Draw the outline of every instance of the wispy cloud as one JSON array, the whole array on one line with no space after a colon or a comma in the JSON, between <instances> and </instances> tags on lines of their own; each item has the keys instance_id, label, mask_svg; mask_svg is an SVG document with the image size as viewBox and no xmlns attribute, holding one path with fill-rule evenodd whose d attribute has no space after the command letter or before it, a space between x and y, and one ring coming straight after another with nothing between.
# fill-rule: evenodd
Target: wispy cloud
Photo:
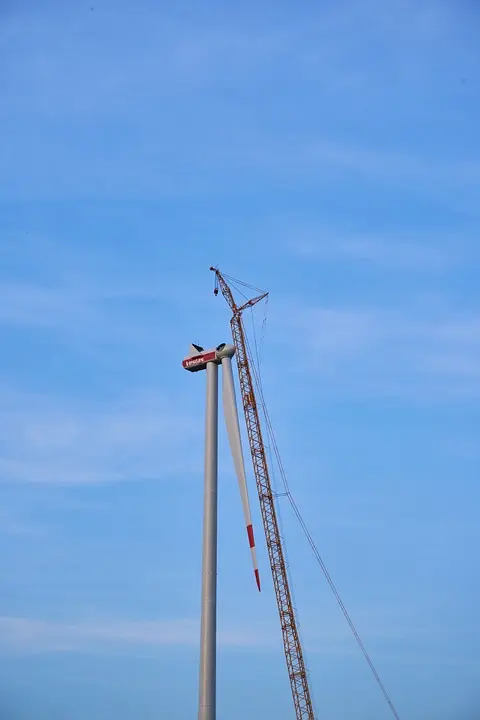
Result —
<instances>
[{"instance_id":1,"label":"wispy cloud","mask_svg":"<svg viewBox=\"0 0 480 720\"><path fill-rule=\"evenodd\" d=\"M0 620L0 652L20 652L24 653L98 651L114 647L132 647L197 646L199 641L199 620L194 618L161 620L89 619L69 621L61 620L42 620L26 617L2 616ZM404 612L389 608L377 608L378 617L372 607L359 614L365 633L371 643L402 641L402 650L423 645L439 634L439 628L427 627L411 622ZM308 638L307 649L311 653L353 654L357 652L351 632L335 608L321 608L328 621L320 626L314 618L303 618L303 624ZM261 627L254 619L234 626L228 621L220 620L218 644L224 647L248 647L254 649L268 649L281 652L281 636L275 617L271 616Z\"/></svg>"},{"instance_id":2,"label":"wispy cloud","mask_svg":"<svg viewBox=\"0 0 480 720\"><path fill-rule=\"evenodd\" d=\"M477 397L480 392L480 319L474 312L467 315L441 307L430 307L424 304L407 306L402 310L395 308L313 307L299 304L286 310L278 322L286 323L282 333L277 333L278 338L290 337L290 341L297 347L302 347L301 363L304 369L309 369L334 384L337 391L340 387L349 392L378 392L397 395L442 398L459 396L465 399Z\"/></svg>"},{"instance_id":3,"label":"wispy cloud","mask_svg":"<svg viewBox=\"0 0 480 720\"><path fill-rule=\"evenodd\" d=\"M142 479L161 479L180 472L188 473L191 466L186 451L201 442L199 429L194 420L178 407L178 397L156 391L137 396L122 398L104 403L55 400L39 396L2 392L2 409L0 413L0 479L5 480L70 484Z\"/></svg>"},{"instance_id":4,"label":"wispy cloud","mask_svg":"<svg viewBox=\"0 0 480 720\"><path fill-rule=\"evenodd\" d=\"M95 343L121 340L124 345L147 340L152 330L143 323L145 313L133 313L126 303L149 303L160 313L173 309L175 297L170 291L171 285L169 278L149 270L148 266L142 269L141 279L129 270L128 259L122 265L115 252L100 248L85 250L75 246L66 239L62 241L41 237L9 237L0 250L3 268L0 278L0 326L53 331L88 350L88 341Z\"/></svg>"},{"instance_id":5,"label":"wispy cloud","mask_svg":"<svg viewBox=\"0 0 480 720\"><path fill-rule=\"evenodd\" d=\"M333 229L303 230L299 228L285 244L287 251L300 259L313 260L323 263L338 261L353 263L363 263L390 270L441 273L445 273L468 263L474 255L472 242L459 232L458 237L446 238L439 235L433 239L407 234L400 236L396 233L386 232L384 236L353 233L339 233Z\"/></svg>"},{"instance_id":6,"label":"wispy cloud","mask_svg":"<svg viewBox=\"0 0 480 720\"><path fill-rule=\"evenodd\" d=\"M199 640L199 620L187 619L127 621L76 621L72 622L40 620L29 618L0 616L0 652L41 653L51 653L96 651L121 647L128 648L143 647L188 646L197 647ZM218 636L219 645L226 647L270 648L273 640L259 629L246 626L232 629L226 628L220 629Z\"/></svg>"},{"instance_id":7,"label":"wispy cloud","mask_svg":"<svg viewBox=\"0 0 480 720\"><path fill-rule=\"evenodd\" d=\"M170 343L175 334L173 295L168 295L169 279L157 284L147 270L137 283L125 264L116 263L114 253L104 253L100 249L87 253L68 244L37 238L2 243L1 252L3 268L0 284L0 329L7 343L10 330L22 331L19 347L25 342L26 352L30 352L29 338L33 338L37 374L50 365L53 342L66 353L62 361L73 365L82 357L80 372L103 373L107 365L118 379L102 397L72 389L68 392L60 390L53 379L49 393L12 389L24 386L25 378L10 368L0 390L2 405L0 412L0 478L6 480L64 483L85 483L124 479L149 478L189 469L182 451L195 445L199 432L192 419L184 410L187 400L181 388L175 393L174 383L167 391L162 384L162 348L168 328ZM150 381L142 379L143 358L149 354L159 359L159 371ZM118 358L128 357L135 372L132 379L123 380L118 370ZM36 337L46 339L46 345L37 350ZM159 320L163 325L162 333L157 332ZM178 368L182 350L179 346Z\"/></svg>"},{"instance_id":8,"label":"wispy cloud","mask_svg":"<svg viewBox=\"0 0 480 720\"><path fill-rule=\"evenodd\" d=\"M375 67L360 28L380 45L387 66L398 71L397 84L403 80L421 81L416 55L423 50L424 60L423 73L430 68L440 54L441 43L455 35L455 20L462 16L452 8L430 1L420 7L414 2L391 2L387 10L378 0L371 0L360 5L351 1L342 2L313 14L293 12L275 20L269 13L259 14L253 26L247 13L218 14L191 9L189 20L171 9L140 2L134 17L127 7L105 2L91 13L89 5L79 9L73 24L71 14L57 4L41 11L32 8L10 15L4 27L2 51L4 61L9 63L14 74L7 85L12 103L22 97L32 107L66 115L87 109L97 119L106 108L110 113L127 109L132 100L157 97L167 89L178 97L182 92L221 86L226 81L260 85L264 79L263 72L288 66L312 79L329 80L337 86L348 79L350 92L358 78L367 73L374 87L384 78L385 68ZM137 80L147 76L153 62L157 70L155 88ZM123 51L137 39L136 52L127 59ZM352 53L361 47L363 51L352 63ZM90 89L88 94L74 91L78 87ZM19 55L23 59L19 66L13 60ZM28 98L26 87L35 92ZM259 77L251 76L255 67ZM42 89L50 91L42 97ZM110 43L103 42L108 34ZM406 53L405 42L410 43Z\"/></svg>"},{"instance_id":9,"label":"wispy cloud","mask_svg":"<svg viewBox=\"0 0 480 720\"><path fill-rule=\"evenodd\" d=\"M13 128L2 156L13 196L91 196L220 194L261 182L338 182L354 176L378 178L393 185L459 196L470 206L480 174L480 159L467 150L444 143L433 154L410 126L402 130L402 122L412 125L412 118L405 118L405 95L416 102L417 112L427 123L437 122L439 97L455 104L462 62L469 68L476 58L464 36L456 36L455 26L466 23L458 12L432 2L422 4L393 2L387 9L378 1L360 4L346 2L306 17L301 12L280 20L260 16L255 26L240 12L222 17L191 14L189 23L175 13L141 3L135 16L107 3L93 12L79 10L75 23L64 10L21 13L9 19L3 32L2 65L7 68L3 90L3 115ZM291 114L277 107L278 97L267 103L268 87L285 87L285 103L296 104L282 78L293 75L314 123L291 123ZM371 131L372 108L392 117L392 127L399 129L396 139ZM15 137L22 152L28 152L30 173L20 172ZM358 120L354 129L332 132L350 114ZM224 102L225 92L235 88L241 101ZM329 112L312 105L310 97L323 97ZM445 42L454 46L459 53L444 53ZM156 68L155 83L146 82L152 67ZM122 138L134 137L134 151ZM135 54L125 52L137 38ZM271 112L275 112L276 124L272 133ZM255 123L248 108L255 103Z\"/></svg>"},{"instance_id":10,"label":"wispy cloud","mask_svg":"<svg viewBox=\"0 0 480 720\"><path fill-rule=\"evenodd\" d=\"M12 336L20 354L35 353L35 373L27 372L27 378L8 363L0 390L0 478L37 482L68 483L92 483L112 480L157 478L170 473L189 472L191 467L187 451L193 452L202 432L196 411L191 413L192 387L179 364L188 345L188 328L205 327L194 319L202 312L202 299L193 305L180 285L188 283L188 277L176 279L169 272L161 275L147 263L140 263L137 272L133 272L127 247L122 258L107 246L87 251L68 243L37 237L26 237L3 243L0 249L3 270L0 274L0 331L7 344ZM101 384L101 394L76 383L68 389L57 386L55 377L48 376L53 351L74 372L91 374L92 382ZM48 392L42 378L44 367L48 377ZM204 292L205 302L212 302L209 293ZM222 312L219 303L212 309Z\"/></svg>"},{"instance_id":11,"label":"wispy cloud","mask_svg":"<svg viewBox=\"0 0 480 720\"><path fill-rule=\"evenodd\" d=\"M378 142L362 146L357 143L339 142L332 138L328 141L312 144L311 149L312 160L357 175L374 177L381 180L403 185L407 183L425 186L428 182L454 188L458 182L473 187L480 177L480 157L473 161L470 157L460 158L443 157L436 152L433 157L421 152L414 153L407 151L392 151L391 147Z\"/></svg>"}]
</instances>

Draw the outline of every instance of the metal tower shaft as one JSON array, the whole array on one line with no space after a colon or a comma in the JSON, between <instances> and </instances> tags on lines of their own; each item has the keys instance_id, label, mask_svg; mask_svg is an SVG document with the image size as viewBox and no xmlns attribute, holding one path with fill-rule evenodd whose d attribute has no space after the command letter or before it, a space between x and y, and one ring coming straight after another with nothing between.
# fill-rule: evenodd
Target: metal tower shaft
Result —
<instances>
[{"instance_id":1,"label":"metal tower shaft","mask_svg":"<svg viewBox=\"0 0 480 720\"><path fill-rule=\"evenodd\" d=\"M198 720L216 720L216 656L217 596L217 524L218 506L217 497L218 475L218 364L209 361L206 365L207 383L206 412L205 451L204 508L203 533L202 589L200 660Z\"/></svg>"}]
</instances>

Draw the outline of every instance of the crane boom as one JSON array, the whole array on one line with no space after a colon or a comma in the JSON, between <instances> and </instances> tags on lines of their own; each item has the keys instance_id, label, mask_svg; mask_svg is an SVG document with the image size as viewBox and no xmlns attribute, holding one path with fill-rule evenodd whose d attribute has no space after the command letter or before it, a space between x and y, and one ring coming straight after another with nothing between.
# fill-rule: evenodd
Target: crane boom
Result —
<instances>
[{"instance_id":1,"label":"crane boom","mask_svg":"<svg viewBox=\"0 0 480 720\"><path fill-rule=\"evenodd\" d=\"M282 633L286 661L297 720L314 720L313 708L303 654L289 584L267 461L260 420L249 361L242 312L246 309L252 307L266 297L266 292L240 306L236 304L233 294L227 282L218 269L212 268L221 291L232 312L232 316L230 321L238 368L240 385L247 430L266 540Z\"/></svg>"}]
</instances>

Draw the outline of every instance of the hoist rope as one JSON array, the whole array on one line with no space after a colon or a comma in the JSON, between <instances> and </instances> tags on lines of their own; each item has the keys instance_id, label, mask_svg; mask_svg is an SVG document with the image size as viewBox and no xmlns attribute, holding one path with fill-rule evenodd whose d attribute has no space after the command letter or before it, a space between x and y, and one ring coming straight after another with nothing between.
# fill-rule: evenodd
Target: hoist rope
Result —
<instances>
[{"instance_id":1,"label":"hoist rope","mask_svg":"<svg viewBox=\"0 0 480 720\"><path fill-rule=\"evenodd\" d=\"M264 396L259 366L255 362L255 356L258 358L257 343L255 336L255 354L253 353L247 336L245 334L248 357L252 368L255 384L265 420L269 441L269 452L273 451L277 463L285 493L297 519L319 565L334 596L374 678L386 701L395 719L400 720L399 715L357 630L338 591L296 503L291 493L283 464L281 458ZM239 283L246 287L252 288L243 283ZM253 288L256 292L257 288Z\"/></svg>"}]
</instances>

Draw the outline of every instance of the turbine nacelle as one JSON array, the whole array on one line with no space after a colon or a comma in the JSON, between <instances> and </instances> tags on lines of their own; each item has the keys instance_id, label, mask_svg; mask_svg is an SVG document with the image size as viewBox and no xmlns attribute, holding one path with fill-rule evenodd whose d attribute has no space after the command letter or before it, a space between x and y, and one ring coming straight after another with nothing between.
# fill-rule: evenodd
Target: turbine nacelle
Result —
<instances>
[{"instance_id":1,"label":"turbine nacelle","mask_svg":"<svg viewBox=\"0 0 480 720\"><path fill-rule=\"evenodd\" d=\"M182 362L184 369L194 372L205 370L208 362L213 362L220 365L223 358L232 358L235 352L234 345L223 343L219 345L214 349L206 350L201 346L192 343L189 350L189 354Z\"/></svg>"}]
</instances>

